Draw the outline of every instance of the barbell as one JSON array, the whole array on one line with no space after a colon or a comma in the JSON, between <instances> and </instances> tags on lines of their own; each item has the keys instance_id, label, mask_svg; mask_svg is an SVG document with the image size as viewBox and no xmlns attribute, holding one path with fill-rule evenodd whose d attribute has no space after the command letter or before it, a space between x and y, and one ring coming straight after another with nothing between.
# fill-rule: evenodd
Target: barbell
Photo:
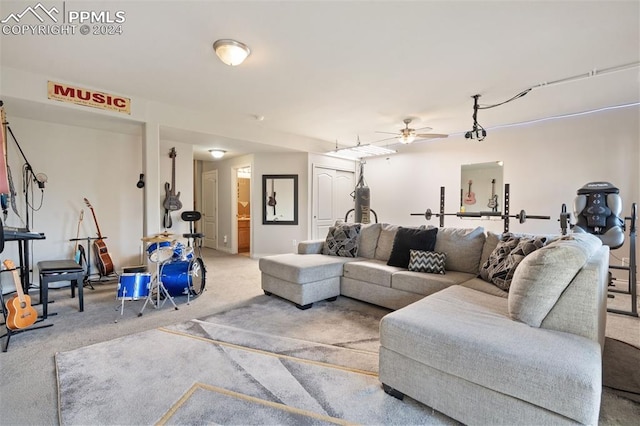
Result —
<instances>
[{"instance_id":1,"label":"barbell","mask_svg":"<svg viewBox=\"0 0 640 426\"><path fill-rule=\"evenodd\" d=\"M424 216L426 220L431 220L432 217L451 216L455 216L463 218L466 217L498 217L503 219L510 218L518 219L521 224L526 222L527 219L549 220L551 216L535 215L527 215L526 210L521 210L518 214L510 215L506 215L496 212L468 212L446 213L433 213L430 208L423 213L411 213L412 216Z\"/></svg>"}]
</instances>

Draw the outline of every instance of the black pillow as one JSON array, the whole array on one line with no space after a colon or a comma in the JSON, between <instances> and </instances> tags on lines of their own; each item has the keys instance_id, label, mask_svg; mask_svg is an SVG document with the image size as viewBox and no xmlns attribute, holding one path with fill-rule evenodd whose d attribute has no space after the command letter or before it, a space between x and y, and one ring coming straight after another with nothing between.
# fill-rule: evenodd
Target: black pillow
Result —
<instances>
[{"instance_id":1,"label":"black pillow","mask_svg":"<svg viewBox=\"0 0 640 426\"><path fill-rule=\"evenodd\" d=\"M391 253L387 265L408 268L410 257L410 250L432 251L435 249L436 237L439 228L424 229L414 228L406 228L400 227L395 236Z\"/></svg>"}]
</instances>

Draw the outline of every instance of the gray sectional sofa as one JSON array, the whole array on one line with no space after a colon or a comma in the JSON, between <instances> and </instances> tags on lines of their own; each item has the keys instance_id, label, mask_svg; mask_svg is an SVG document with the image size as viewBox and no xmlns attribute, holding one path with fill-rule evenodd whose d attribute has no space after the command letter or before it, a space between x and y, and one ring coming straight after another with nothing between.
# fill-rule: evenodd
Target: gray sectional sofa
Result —
<instances>
[{"instance_id":1,"label":"gray sectional sofa","mask_svg":"<svg viewBox=\"0 0 640 426\"><path fill-rule=\"evenodd\" d=\"M608 249L593 235L543 236L544 246L519 257L508 273L510 287L505 291L504 282L487 280L487 264L491 264L501 250L516 238L524 243L535 237L527 236L504 236L485 232L481 229L438 228L433 251L446 254L444 274L419 272L387 264L394 248L399 227L388 224L369 224L360 226L357 243L357 257L323 255L325 240L301 242L297 253L268 256L259 260L264 292L286 298L305 310L318 301L343 295L396 310L383 318L380 325L380 353L379 376L386 392L398 398L407 395L455 419L468 424L596 424L599 415L608 276Z\"/></svg>"}]
</instances>

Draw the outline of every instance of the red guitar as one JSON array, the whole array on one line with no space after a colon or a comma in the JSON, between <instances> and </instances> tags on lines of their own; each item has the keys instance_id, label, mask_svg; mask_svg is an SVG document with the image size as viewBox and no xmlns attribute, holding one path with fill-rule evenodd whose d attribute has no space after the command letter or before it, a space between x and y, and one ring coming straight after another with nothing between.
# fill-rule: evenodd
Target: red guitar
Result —
<instances>
[{"instance_id":1,"label":"red guitar","mask_svg":"<svg viewBox=\"0 0 640 426\"><path fill-rule=\"evenodd\" d=\"M101 276L106 276L112 274L114 271L114 267L113 262L109 255L107 247L103 239L94 210L92 206L88 200L84 198L85 203L91 210L92 214L97 230L98 235L98 239L93 242L93 246L96 254L96 263L100 272Z\"/></svg>"},{"instance_id":2,"label":"red guitar","mask_svg":"<svg viewBox=\"0 0 640 426\"><path fill-rule=\"evenodd\" d=\"M476 204L475 193L471 191L472 185L472 180L468 181L469 188L467 193L465 196L464 200L464 204L471 205Z\"/></svg>"},{"instance_id":3,"label":"red guitar","mask_svg":"<svg viewBox=\"0 0 640 426\"><path fill-rule=\"evenodd\" d=\"M11 330L15 330L25 328L35 323L37 319L37 312L31 305L31 300L29 295L25 295L23 291L21 281L14 263L12 260L7 259L3 263L7 270L12 270L13 274L14 282L16 289L16 295L6 302L7 312L6 326Z\"/></svg>"}]
</instances>

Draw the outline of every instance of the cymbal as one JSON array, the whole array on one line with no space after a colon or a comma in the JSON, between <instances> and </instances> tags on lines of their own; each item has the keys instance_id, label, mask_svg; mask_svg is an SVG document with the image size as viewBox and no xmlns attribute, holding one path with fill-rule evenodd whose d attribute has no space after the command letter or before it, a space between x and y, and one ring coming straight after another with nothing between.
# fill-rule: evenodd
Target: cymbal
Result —
<instances>
[{"instance_id":1,"label":"cymbal","mask_svg":"<svg viewBox=\"0 0 640 426\"><path fill-rule=\"evenodd\" d=\"M170 237L162 235L155 235L157 236L144 237L140 239L144 242L150 243L165 242L173 240Z\"/></svg>"}]
</instances>

